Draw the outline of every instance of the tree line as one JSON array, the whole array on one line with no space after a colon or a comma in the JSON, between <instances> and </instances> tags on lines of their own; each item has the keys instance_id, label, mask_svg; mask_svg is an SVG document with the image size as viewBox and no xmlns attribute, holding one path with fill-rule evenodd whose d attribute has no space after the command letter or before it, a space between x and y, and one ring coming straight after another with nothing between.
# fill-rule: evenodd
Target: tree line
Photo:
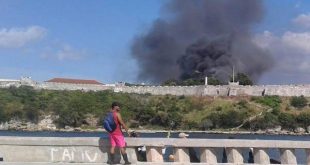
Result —
<instances>
[{"instance_id":1,"label":"tree line","mask_svg":"<svg viewBox=\"0 0 310 165\"><path fill-rule=\"evenodd\" d=\"M160 85L167 86L188 86L201 85L205 85L205 77L203 77L199 76L201 77L196 77L188 78L183 80L171 79L165 81ZM243 73L236 73L234 80L231 76L230 78L230 82L239 82L239 85L253 85L254 83L250 78L250 77ZM208 77L208 85L226 85L229 83L220 80L215 77L211 77Z\"/></svg>"},{"instance_id":2,"label":"tree line","mask_svg":"<svg viewBox=\"0 0 310 165\"><path fill-rule=\"evenodd\" d=\"M5 89L0 89L0 122L8 121L12 119L37 123L46 115L52 114L59 117L54 122L60 128L67 126L76 127L80 127L88 123L84 122L89 115L94 116L94 120L98 120L98 127L101 127L101 121L110 108L111 102L116 101L121 103L121 112L124 119L132 128L139 127L143 127L146 129L185 129L200 130L223 129L230 129L238 126L244 122L242 129L251 130L265 129L279 125L288 130L292 130L298 127L306 127L310 126L310 113L308 99L302 96L298 97L284 98L276 96L233 98L218 97L172 96L173 95L158 96L154 96L150 94L142 94L115 93L112 91L70 91L35 90L31 87L23 86L18 88L12 87ZM263 114L248 122L244 123L249 118L260 113Z\"/></svg>"}]
</instances>

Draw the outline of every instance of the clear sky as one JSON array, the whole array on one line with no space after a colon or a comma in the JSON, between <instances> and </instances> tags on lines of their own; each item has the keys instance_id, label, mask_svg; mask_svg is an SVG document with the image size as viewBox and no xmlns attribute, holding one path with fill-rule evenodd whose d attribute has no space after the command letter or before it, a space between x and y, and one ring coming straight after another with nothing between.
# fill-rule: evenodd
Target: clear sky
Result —
<instances>
[{"instance_id":1,"label":"clear sky","mask_svg":"<svg viewBox=\"0 0 310 165\"><path fill-rule=\"evenodd\" d=\"M113 83L119 81L136 82L137 68L135 61L130 57L130 46L134 37L148 28L154 20L160 16L161 7L167 0L45 0L0 0L0 78L18 79L22 76L29 76L38 81L44 81L56 77L62 77L84 79L95 79L105 83ZM273 69L262 77L260 84L310 83L310 0L264 0L265 14L264 21L255 27L255 42L272 53L274 57L281 60Z\"/></svg>"}]
</instances>

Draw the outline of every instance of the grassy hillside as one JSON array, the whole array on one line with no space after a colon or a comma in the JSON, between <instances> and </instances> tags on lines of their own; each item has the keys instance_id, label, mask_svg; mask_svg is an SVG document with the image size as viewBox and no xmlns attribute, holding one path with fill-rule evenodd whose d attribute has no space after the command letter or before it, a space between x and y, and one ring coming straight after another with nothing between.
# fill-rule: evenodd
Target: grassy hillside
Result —
<instances>
[{"instance_id":1,"label":"grassy hillside","mask_svg":"<svg viewBox=\"0 0 310 165\"><path fill-rule=\"evenodd\" d=\"M142 127L146 129L184 129L201 130L224 129L232 129L237 128L245 130L254 130L270 128L279 125L288 130L292 130L298 127L306 127L310 125L310 108L308 104L308 98L300 97L280 97L276 96L254 97L196 97L174 96L169 95L161 96L144 95L115 93L111 91L90 92L74 91L60 91L34 90L30 87L23 87L18 88L0 89L0 122L4 122L13 119L25 121L37 122L46 115L52 114L59 117L55 122L59 128L70 126L74 127L87 126L86 118L92 116L93 120L97 120L100 127L102 118L109 109L112 102L117 101L121 103L122 114L127 123L132 127Z\"/></svg>"}]
</instances>

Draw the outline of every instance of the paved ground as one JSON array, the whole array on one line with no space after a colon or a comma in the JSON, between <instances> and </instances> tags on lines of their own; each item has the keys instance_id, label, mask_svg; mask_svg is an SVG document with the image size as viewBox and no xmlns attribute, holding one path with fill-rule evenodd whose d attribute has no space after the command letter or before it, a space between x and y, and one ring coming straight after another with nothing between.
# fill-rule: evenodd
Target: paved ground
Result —
<instances>
[{"instance_id":1,"label":"paved ground","mask_svg":"<svg viewBox=\"0 0 310 165\"><path fill-rule=\"evenodd\" d=\"M23 163L25 162L13 163L4 162L0 163L0 165L109 165L105 163L48 163L44 162L40 163L42 162L32 163ZM131 164L134 165L172 165L170 164L175 165L187 165L190 163L157 163L143 162L145 163L140 162L136 164ZM191 163L194 165L200 165L198 164L202 165L199 163Z\"/></svg>"},{"instance_id":2,"label":"paved ground","mask_svg":"<svg viewBox=\"0 0 310 165\"><path fill-rule=\"evenodd\" d=\"M44 162L30 163L20 162L16 163L12 162L0 162L0 165L109 165L105 163L48 163ZM204 163L176 163L178 162L170 163L169 162L163 163L158 163L144 162L140 162L132 165L190 165L200 165ZM232 165L234 164L224 163L222 163L220 164L217 165ZM254 164L243 164L246 165L256 165Z\"/></svg>"}]
</instances>

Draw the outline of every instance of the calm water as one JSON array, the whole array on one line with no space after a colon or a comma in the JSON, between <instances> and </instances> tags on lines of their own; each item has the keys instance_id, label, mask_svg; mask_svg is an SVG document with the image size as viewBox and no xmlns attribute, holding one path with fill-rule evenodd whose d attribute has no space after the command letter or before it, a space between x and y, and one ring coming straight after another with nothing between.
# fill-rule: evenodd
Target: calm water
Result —
<instances>
[{"instance_id":1,"label":"calm water","mask_svg":"<svg viewBox=\"0 0 310 165\"><path fill-rule=\"evenodd\" d=\"M248 134L223 134L205 133L200 132L196 133L187 133L190 134L189 138L196 138L217 139L227 139L233 137L231 138L238 139L250 139L271 140L287 140L306 141L310 141L310 135L304 135L300 136L292 135L270 135ZM41 131L37 132L23 131L0 131L0 136L12 136L33 137L107 137L107 134L104 132L59 132ZM152 133L139 133L141 138L145 137L146 138L164 138L167 136L167 132L156 132ZM177 138L179 133L177 132L172 132L171 135L172 138Z\"/></svg>"},{"instance_id":2,"label":"calm water","mask_svg":"<svg viewBox=\"0 0 310 165\"><path fill-rule=\"evenodd\" d=\"M190 138L195 138L218 139L226 139L230 138L239 139L248 139L271 140L284 140L305 141L310 141L310 135L297 136L291 135L268 135L246 134L222 134L200 133L188 133ZM0 136L10 136L33 137L107 137L107 134L103 132L50 132L46 131L38 132L34 132L12 131L0 131ZM146 138L163 138L167 136L167 132L158 132L154 133L139 133L141 138L145 137ZM304 164L306 161L306 155L304 150L296 149L296 156L299 164ZM269 154L270 158L277 160L281 159L278 149L269 149ZM249 150L244 150L243 153L245 160L247 162ZM170 134L172 138L178 138L178 132L174 132ZM166 157L173 152L171 148L167 148ZM218 161L221 162L222 160L222 154L218 154ZM218 149L218 153L223 153L223 149ZM199 150L196 149L197 155L199 155Z\"/></svg>"}]
</instances>

